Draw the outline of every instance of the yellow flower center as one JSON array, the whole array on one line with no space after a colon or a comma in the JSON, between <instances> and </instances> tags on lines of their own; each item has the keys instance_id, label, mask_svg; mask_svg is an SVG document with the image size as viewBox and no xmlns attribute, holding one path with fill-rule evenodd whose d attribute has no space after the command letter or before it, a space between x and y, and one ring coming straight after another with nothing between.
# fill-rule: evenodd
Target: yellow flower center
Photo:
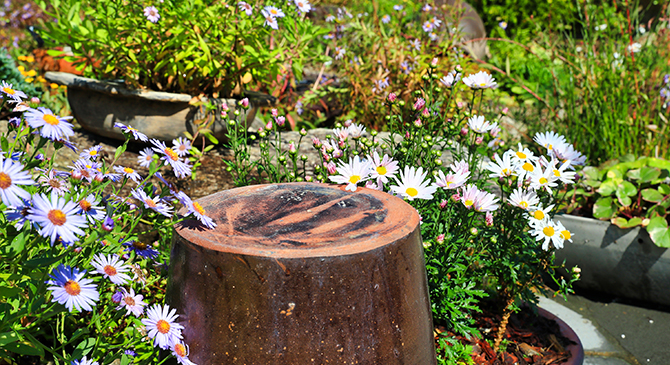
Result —
<instances>
[{"instance_id":1,"label":"yellow flower center","mask_svg":"<svg viewBox=\"0 0 670 365\"><path fill-rule=\"evenodd\" d=\"M199 203L195 202L193 202L193 206L196 211L200 214L205 214L205 210L204 209Z\"/></svg>"},{"instance_id":2,"label":"yellow flower center","mask_svg":"<svg viewBox=\"0 0 670 365\"><path fill-rule=\"evenodd\" d=\"M68 295L75 296L80 295L81 289L80 285L76 282L72 280L68 280L63 286Z\"/></svg>"},{"instance_id":3,"label":"yellow flower center","mask_svg":"<svg viewBox=\"0 0 670 365\"><path fill-rule=\"evenodd\" d=\"M560 171L556 169L553 170L554 176L559 177L561 176Z\"/></svg>"},{"instance_id":4,"label":"yellow flower center","mask_svg":"<svg viewBox=\"0 0 670 365\"><path fill-rule=\"evenodd\" d=\"M0 189L6 189L10 187L12 183L12 179L11 178L8 174L4 172L0 172Z\"/></svg>"},{"instance_id":5,"label":"yellow flower center","mask_svg":"<svg viewBox=\"0 0 670 365\"><path fill-rule=\"evenodd\" d=\"M353 175L349 178L349 182L352 184L357 184L360 180L360 176L358 175Z\"/></svg>"},{"instance_id":6,"label":"yellow flower center","mask_svg":"<svg viewBox=\"0 0 670 365\"><path fill-rule=\"evenodd\" d=\"M539 183L542 184L547 184L548 182L548 181L545 177L541 177L539 180Z\"/></svg>"},{"instance_id":7,"label":"yellow flower center","mask_svg":"<svg viewBox=\"0 0 670 365\"><path fill-rule=\"evenodd\" d=\"M479 83L480 88L481 87L485 87L487 84L484 82L480 82L482 83Z\"/></svg>"},{"instance_id":8,"label":"yellow flower center","mask_svg":"<svg viewBox=\"0 0 670 365\"><path fill-rule=\"evenodd\" d=\"M531 172L534 171L534 166L530 163L527 162L523 164L522 167L525 171Z\"/></svg>"},{"instance_id":9,"label":"yellow flower center","mask_svg":"<svg viewBox=\"0 0 670 365\"><path fill-rule=\"evenodd\" d=\"M66 222L66 216L64 212L58 209L51 209L47 215L48 219L55 225L60 226L64 225Z\"/></svg>"},{"instance_id":10,"label":"yellow flower center","mask_svg":"<svg viewBox=\"0 0 670 365\"><path fill-rule=\"evenodd\" d=\"M47 124L52 125L58 125L60 122L58 118L53 115L49 114L45 114L43 117L43 119Z\"/></svg>"},{"instance_id":11,"label":"yellow flower center","mask_svg":"<svg viewBox=\"0 0 670 365\"><path fill-rule=\"evenodd\" d=\"M467 208L468 207L472 206L474 202L472 201L474 200L469 199L465 201L464 204Z\"/></svg>"},{"instance_id":12,"label":"yellow flower center","mask_svg":"<svg viewBox=\"0 0 670 365\"><path fill-rule=\"evenodd\" d=\"M137 241L136 240L133 244L133 247L138 250L145 250L147 248L147 244L143 242Z\"/></svg>"},{"instance_id":13,"label":"yellow flower center","mask_svg":"<svg viewBox=\"0 0 670 365\"><path fill-rule=\"evenodd\" d=\"M571 239L571 234L568 230L564 230L560 232L561 236L562 237L567 240Z\"/></svg>"},{"instance_id":14,"label":"yellow flower center","mask_svg":"<svg viewBox=\"0 0 670 365\"><path fill-rule=\"evenodd\" d=\"M518 151L517 153L516 151L516 156L521 159L526 159L527 157L528 156L524 153L520 151Z\"/></svg>"},{"instance_id":15,"label":"yellow flower center","mask_svg":"<svg viewBox=\"0 0 670 365\"><path fill-rule=\"evenodd\" d=\"M545 215L542 210L536 210L533 214L534 218L538 220L543 220L545 217Z\"/></svg>"},{"instance_id":16,"label":"yellow flower center","mask_svg":"<svg viewBox=\"0 0 670 365\"><path fill-rule=\"evenodd\" d=\"M175 151L168 147L168 148L165 149L165 154L174 161L178 161L179 160L179 156L178 155Z\"/></svg>"},{"instance_id":17,"label":"yellow flower center","mask_svg":"<svg viewBox=\"0 0 670 365\"><path fill-rule=\"evenodd\" d=\"M387 170L385 166L378 166L376 169L377 173L380 175L385 175L387 172Z\"/></svg>"},{"instance_id":18,"label":"yellow flower center","mask_svg":"<svg viewBox=\"0 0 670 365\"><path fill-rule=\"evenodd\" d=\"M95 150L92 150L88 153L90 154L88 155L95 156L99 153Z\"/></svg>"},{"instance_id":19,"label":"yellow flower center","mask_svg":"<svg viewBox=\"0 0 670 365\"><path fill-rule=\"evenodd\" d=\"M158 331L163 334L165 334L169 332L170 328L170 324L166 321L162 319L158 321L157 322L156 326Z\"/></svg>"},{"instance_id":20,"label":"yellow flower center","mask_svg":"<svg viewBox=\"0 0 670 365\"><path fill-rule=\"evenodd\" d=\"M92 207L92 205L88 200L84 199L79 202L79 205L82 210L86 212L90 211Z\"/></svg>"},{"instance_id":21,"label":"yellow flower center","mask_svg":"<svg viewBox=\"0 0 670 365\"><path fill-rule=\"evenodd\" d=\"M528 203L526 201L522 201L518 204L525 209L528 208Z\"/></svg>"},{"instance_id":22,"label":"yellow flower center","mask_svg":"<svg viewBox=\"0 0 670 365\"><path fill-rule=\"evenodd\" d=\"M186 347L183 345L179 343L178 343L174 345L174 352L180 357L185 357L186 355Z\"/></svg>"},{"instance_id":23,"label":"yellow flower center","mask_svg":"<svg viewBox=\"0 0 670 365\"><path fill-rule=\"evenodd\" d=\"M110 265L106 265L103 269L104 272L109 276L113 276L117 274L117 272L116 268Z\"/></svg>"},{"instance_id":24,"label":"yellow flower center","mask_svg":"<svg viewBox=\"0 0 670 365\"><path fill-rule=\"evenodd\" d=\"M546 236L550 237L554 235L555 231L553 227L549 226L548 226L544 228L543 227L543 232Z\"/></svg>"},{"instance_id":25,"label":"yellow flower center","mask_svg":"<svg viewBox=\"0 0 670 365\"><path fill-rule=\"evenodd\" d=\"M131 174L135 171L132 168L126 167L122 170L127 174Z\"/></svg>"},{"instance_id":26,"label":"yellow flower center","mask_svg":"<svg viewBox=\"0 0 670 365\"><path fill-rule=\"evenodd\" d=\"M3 91L8 94L11 95L13 95L17 92L13 89L8 87L3 87Z\"/></svg>"},{"instance_id":27,"label":"yellow flower center","mask_svg":"<svg viewBox=\"0 0 670 365\"><path fill-rule=\"evenodd\" d=\"M412 197L414 197L418 195L418 190L412 187L411 187L406 189L406 194Z\"/></svg>"},{"instance_id":28,"label":"yellow flower center","mask_svg":"<svg viewBox=\"0 0 670 365\"><path fill-rule=\"evenodd\" d=\"M155 208L157 205L152 199L148 199L148 198L144 200L144 201L147 206L151 208Z\"/></svg>"},{"instance_id":29,"label":"yellow flower center","mask_svg":"<svg viewBox=\"0 0 670 365\"><path fill-rule=\"evenodd\" d=\"M511 173L510 169L506 168L502 169L502 174L507 176L511 174Z\"/></svg>"},{"instance_id":30,"label":"yellow flower center","mask_svg":"<svg viewBox=\"0 0 670 365\"><path fill-rule=\"evenodd\" d=\"M553 149L553 145L551 144L550 144L546 147L550 150Z\"/></svg>"},{"instance_id":31,"label":"yellow flower center","mask_svg":"<svg viewBox=\"0 0 670 365\"><path fill-rule=\"evenodd\" d=\"M126 305L130 306L134 306L135 305L135 301L133 297L129 296L125 296L124 299L123 299L126 304Z\"/></svg>"}]
</instances>

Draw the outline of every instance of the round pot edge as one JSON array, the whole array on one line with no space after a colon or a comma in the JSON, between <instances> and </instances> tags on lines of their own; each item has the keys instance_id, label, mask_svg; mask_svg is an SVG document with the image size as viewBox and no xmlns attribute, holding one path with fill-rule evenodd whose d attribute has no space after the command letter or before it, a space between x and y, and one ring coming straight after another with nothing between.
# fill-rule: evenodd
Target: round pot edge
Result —
<instances>
[{"instance_id":1,"label":"round pot edge","mask_svg":"<svg viewBox=\"0 0 670 365\"><path fill-rule=\"evenodd\" d=\"M579 337L569 325L558 317L545 309L538 307L538 313L544 317L555 321L559 326L562 335L576 343L571 345L566 348L571 354L570 359L561 365L582 365L585 357L583 346Z\"/></svg>"}]
</instances>

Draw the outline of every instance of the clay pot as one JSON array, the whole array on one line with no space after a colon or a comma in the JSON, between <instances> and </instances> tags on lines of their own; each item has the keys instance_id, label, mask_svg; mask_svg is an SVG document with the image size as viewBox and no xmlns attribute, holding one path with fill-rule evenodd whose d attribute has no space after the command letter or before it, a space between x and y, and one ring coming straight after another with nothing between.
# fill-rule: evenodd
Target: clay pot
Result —
<instances>
[{"instance_id":1,"label":"clay pot","mask_svg":"<svg viewBox=\"0 0 670 365\"><path fill-rule=\"evenodd\" d=\"M196 123L206 117L205 107L197 107L191 104L194 99L192 95L140 90L127 89L121 82L101 81L62 72L47 72L44 77L50 82L68 86L68 101L75 118L83 128L98 135L121 140L126 140L119 129L113 126L117 122L132 126L149 137L166 141L182 136L187 132L193 134L197 130ZM209 101L216 105L217 109L211 112L210 116L216 119L211 127L212 133L219 140L225 140L226 128L226 121L221 118L221 107L224 103L228 105L230 119L234 118L233 112L237 107L237 99L202 98L203 101ZM275 99L271 96L262 94L250 99L251 107L247 111L245 120L248 126L253 121L259 106L272 104Z\"/></svg>"}]
</instances>

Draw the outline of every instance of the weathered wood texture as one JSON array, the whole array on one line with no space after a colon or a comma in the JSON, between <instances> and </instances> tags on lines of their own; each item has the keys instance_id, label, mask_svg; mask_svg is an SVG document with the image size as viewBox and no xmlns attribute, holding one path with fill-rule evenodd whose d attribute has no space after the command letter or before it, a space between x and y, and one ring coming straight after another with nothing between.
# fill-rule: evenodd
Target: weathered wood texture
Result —
<instances>
[{"instance_id":1,"label":"weathered wood texture","mask_svg":"<svg viewBox=\"0 0 670 365\"><path fill-rule=\"evenodd\" d=\"M168 302L178 309L185 339L191 350L190 359L199 364L396 364L419 365L436 363L424 260L419 229L419 216L413 208L401 200L385 193L362 188L351 194L336 186L313 183L296 183L245 187L221 192L199 200L218 225L215 230L204 230L188 223L178 228L172 252Z\"/></svg>"}]
</instances>

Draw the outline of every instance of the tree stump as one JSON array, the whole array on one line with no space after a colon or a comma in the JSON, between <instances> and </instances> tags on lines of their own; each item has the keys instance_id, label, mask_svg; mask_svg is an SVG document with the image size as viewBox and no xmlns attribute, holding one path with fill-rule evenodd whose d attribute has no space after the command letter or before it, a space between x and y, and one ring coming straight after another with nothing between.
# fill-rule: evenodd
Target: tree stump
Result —
<instances>
[{"instance_id":1,"label":"tree stump","mask_svg":"<svg viewBox=\"0 0 670 365\"><path fill-rule=\"evenodd\" d=\"M177 228L171 256L170 280L166 300L179 312L185 341L190 347L190 359L197 364L356 364L413 365L436 364L433 331L418 213L402 200L383 192L360 188L353 194L337 186L313 183L292 183L252 186L228 190L198 200L218 226L213 230L207 230L189 221Z\"/></svg>"}]
</instances>

